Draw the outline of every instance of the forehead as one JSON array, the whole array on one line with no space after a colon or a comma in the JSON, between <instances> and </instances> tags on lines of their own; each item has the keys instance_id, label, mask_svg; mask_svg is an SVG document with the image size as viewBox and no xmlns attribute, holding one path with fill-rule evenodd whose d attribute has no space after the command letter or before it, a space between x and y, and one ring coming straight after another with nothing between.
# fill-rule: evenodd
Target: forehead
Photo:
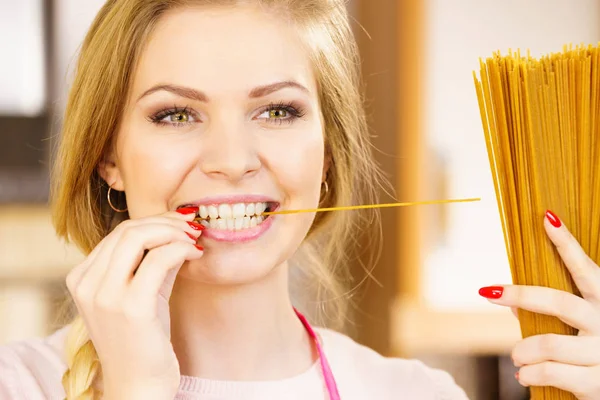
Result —
<instances>
[{"instance_id":1,"label":"forehead","mask_svg":"<svg viewBox=\"0 0 600 400\"><path fill-rule=\"evenodd\" d=\"M273 12L265 12L253 7L224 7L218 8L199 7L176 9L162 16L146 45L135 73L134 94L156 83L175 83L197 88L210 94L231 91L249 90L254 87L282 80L295 80L314 91L315 85L309 58L296 30L287 17Z\"/></svg>"}]
</instances>

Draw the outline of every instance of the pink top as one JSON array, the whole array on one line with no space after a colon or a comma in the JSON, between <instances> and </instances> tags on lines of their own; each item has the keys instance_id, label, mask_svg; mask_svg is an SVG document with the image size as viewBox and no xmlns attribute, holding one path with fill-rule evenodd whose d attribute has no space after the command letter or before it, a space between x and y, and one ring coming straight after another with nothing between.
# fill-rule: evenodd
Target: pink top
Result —
<instances>
[{"instance_id":1,"label":"pink top","mask_svg":"<svg viewBox=\"0 0 600 400\"><path fill-rule=\"evenodd\" d=\"M335 379L341 400L387 399L394 400L404 399L433 400L467 400L466 395L455 383L451 376L445 372L429 368L419 361L383 357L372 350L357 343L345 335L323 328L313 329L321 340L322 348ZM60 381L66 368L62 352L63 344L68 328L64 327L47 337L12 343L0 347L0 400L45 400L64 399L65 394ZM328 400L325 388L321 362L316 362L311 368L297 376L277 381L247 382L219 381L187 376L182 377L176 400L256 400L275 399L298 400Z\"/></svg>"}]
</instances>

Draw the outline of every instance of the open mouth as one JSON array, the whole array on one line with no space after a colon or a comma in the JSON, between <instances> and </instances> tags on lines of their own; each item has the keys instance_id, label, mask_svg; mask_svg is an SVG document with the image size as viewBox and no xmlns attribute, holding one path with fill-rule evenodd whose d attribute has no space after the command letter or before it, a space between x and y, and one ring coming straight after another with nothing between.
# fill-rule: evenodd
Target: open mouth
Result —
<instances>
[{"instance_id":1,"label":"open mouth","mask_svg":"<svg viewBox=\"0 0 600 400\"><path fill-rule=\"evenodd\" d=\"M238 231L253 228L261 224L271 216L262 213L274 211L280 206L275 202L251 202L249 203L220 204L206 205L200 205L197 217L201 224L209 228L219 230Z\"/></svg>"}]
</instances>

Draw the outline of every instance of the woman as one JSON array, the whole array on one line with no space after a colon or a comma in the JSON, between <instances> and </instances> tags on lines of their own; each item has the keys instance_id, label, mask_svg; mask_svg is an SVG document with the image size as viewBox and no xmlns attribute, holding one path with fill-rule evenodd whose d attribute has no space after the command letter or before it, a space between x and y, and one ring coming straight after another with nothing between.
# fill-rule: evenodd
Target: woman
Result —
<instances>
[{"instance_id":1,"label":"woman","mask_svg":"<svg viewBox=\"0 0 600 400\"><path fill-rule=\"evenodd\" d=\"M288 277L300 297L318 293L305 303L323 308L334 322L344 318L344 308L330 300L344 298L340 281L348 242L361 226L354 213L267 215L263 212L373 202L379 175L371 157L359 86L358 57L342 0L261 0L247 1L169 0L109 0L97 16L83 45L65 116L53 193L54 220L58 234L73 241L89 256L67 276L67 285L80 315L71 324L42 340L11 344L0 351L0 398L29 399L139 399L466 399L449 375L412 360L387 359L331 330L312 327L292 305ZM600 276L565 229L554 219L546 221L548 231L573 271L587 300L545 289L511 287L483 289L481 293L499 304L554 314L553 301L563 300L560 317L587 333L578 338L547 336L527 339L518 344L513 357L522 367L519 379L526 385L555 385L577 393L581 399L599 399L598 352Z\"/></svg>"}]
</instances>

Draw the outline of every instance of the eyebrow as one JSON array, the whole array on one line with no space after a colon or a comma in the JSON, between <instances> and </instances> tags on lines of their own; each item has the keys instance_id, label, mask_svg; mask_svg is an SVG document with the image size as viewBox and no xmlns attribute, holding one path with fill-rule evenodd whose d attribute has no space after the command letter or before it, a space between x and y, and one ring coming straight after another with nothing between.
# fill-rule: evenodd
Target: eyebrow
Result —
<instances>
[{"instance_id":1,"label":"eyebrow","mask_svg":"<svg viewBox=\"0 0 600 400\"><path fill-rule=\"evenodd\" d=\"M270 94L285 88L295 88L307 93L310 91L304 86L297 82L293 81L283 81L270 84L266 85L257 87L251 90L249 94L249 98L256 98L263 97Z\"/></svg>"},{"instance_id":2,"label":"eyebrow","mask_svg":"<svg viewBox=\"0 0 600 400\"><path fill-rule=\"evenodd\" d=\"M156 92L161 91L167 91L182 97L194 100L201 102L208 102L209 100L207 96L203 92L187 87L169 84L165 84L161 85L157 85L151 88L146 91L138 98L138 102L144 97L148 96Z\"/></svg>"},{"instance_id":3,"label":"eyebrow","mask_svg":"<svg viewBox=\"0 0 600 400\"><path fill-rule=\"evenodd\" d=\"M138 98L138 102L144 97L148 96L153 93L160 91L166 91L182 97L201 102L208 102L209 100L208 96L201 91L192 88L169 84L163 84L161 85L157 85L147 90ZM297 82L289 80L270 84L253 88L248 95L249 98L260 98L285 88L295 88L309 94L309 90L304 86Z\"/></svg>"}]
</instances>

